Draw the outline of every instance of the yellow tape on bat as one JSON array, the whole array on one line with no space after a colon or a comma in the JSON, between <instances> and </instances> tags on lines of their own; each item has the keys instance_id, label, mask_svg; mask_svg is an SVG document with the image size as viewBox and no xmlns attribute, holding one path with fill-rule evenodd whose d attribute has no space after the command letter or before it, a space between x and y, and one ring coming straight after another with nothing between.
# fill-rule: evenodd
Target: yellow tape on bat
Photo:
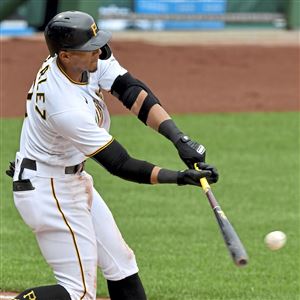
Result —
<instances>
[{"instance_id":1,"label":"yellow tape on bat","mask_svg":"<svg viewBox=\"0 0 300 300\"><path fill-rule=\"evenodd\" d=\"M199 179L201 180L200 181L203 191L206 193L210 190L210 186L206 178L204 177ZM201 171L198 166L196 162L194 165L195 170L200 171Z\"/></svg>"}]
</instances>

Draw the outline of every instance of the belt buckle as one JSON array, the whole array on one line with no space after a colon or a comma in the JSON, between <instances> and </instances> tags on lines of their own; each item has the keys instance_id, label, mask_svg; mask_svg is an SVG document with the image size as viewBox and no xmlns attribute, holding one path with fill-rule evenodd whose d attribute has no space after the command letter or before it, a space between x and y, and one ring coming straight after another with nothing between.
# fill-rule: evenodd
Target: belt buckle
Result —
<instances>
[{"instance_id":1,"label":"belt buckle","mask_svg":"<svg viewBox=\"0 0 300 300\"><path fill-rule=\"evenodd\" d=\"M81 163L73 166L65 167L65 174L78 174L83 171L84 167L84 162Z\"/></svg>"},{"instance_id":2,"label":"belt buckle","mask_svg":"<svg viewBox=\"0 0 300 300\"><path fill-rule=\"evenodd\" d=\"M84 161L74 167L77 169L75 173L76 174L77 174L81 173L84 169L85 162Z\"/></svg>"}]
</instances>

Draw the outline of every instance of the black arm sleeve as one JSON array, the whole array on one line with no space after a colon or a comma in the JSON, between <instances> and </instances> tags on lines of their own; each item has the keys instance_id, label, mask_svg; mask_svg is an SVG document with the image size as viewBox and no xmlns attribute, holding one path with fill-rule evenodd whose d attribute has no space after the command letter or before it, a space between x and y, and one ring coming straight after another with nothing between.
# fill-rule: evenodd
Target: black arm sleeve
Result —
<instances>
[{"instance_id":1,"label":"black arm sleeve","mask_svg":"<svg viewBox=\"0 0 300 300\"><path fill-rule=\"evenodd\" d=\"M137 98L139 94L143 89L148 94L143 103L138 114L138 117L145 125L151 108L156 104L160 104L159 99L155 96L147 85L135 78L128 72L123 75L119 75L115 80L111 88L111 93L121 101L126 108L131 109Z\"/></svg>"},{"instance_id":2,"label":"black arm sleeve","mask_svg":"<svg viewBox=\"0 0 300 300\"><path fill-rule=\"evenodd\" d=\"M178 128L172 119L169 119L164 121L159 125L158 132L167 138L175 144L177 143L180 138L184 135Z\"/></svg>"},{"instance_id":3,"label":"black arm sleeve","mask_svg":"<svg viewBox=\"0 0 300 300\"><path fill-rule=\"evenodd\" d=\"M151 183L151 175L154 165L150 163L132 158L121 144L114 140L111 144L101 151L93 156L91 157L105 168L112 174L129 181L140 183L149 184Z\"/></svg>"}]
</instances>

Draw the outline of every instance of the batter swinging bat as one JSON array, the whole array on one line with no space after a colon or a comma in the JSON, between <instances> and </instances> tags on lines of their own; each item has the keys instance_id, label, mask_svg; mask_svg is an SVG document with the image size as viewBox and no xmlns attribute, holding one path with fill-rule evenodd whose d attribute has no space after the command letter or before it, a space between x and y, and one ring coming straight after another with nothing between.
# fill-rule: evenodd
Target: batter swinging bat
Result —
<instances>
[{"instance_id":1,"label":"batter swinging bat","mask_svg":"<svg viewBox=\"0 0 300 300\"><path fill-rule=\"evenodd\" d=\"M236 232L224 213L212 192L210 185L208 183L206 178L201 178L200 180L202 188L205 193L212 208L214 212L220 228L223 237L228 250L235 264L240 267L245 266L248 262L248 256L245 249ZM199 171L199 169L196 163L194 168Z\"/></svg>"}]
</instances>

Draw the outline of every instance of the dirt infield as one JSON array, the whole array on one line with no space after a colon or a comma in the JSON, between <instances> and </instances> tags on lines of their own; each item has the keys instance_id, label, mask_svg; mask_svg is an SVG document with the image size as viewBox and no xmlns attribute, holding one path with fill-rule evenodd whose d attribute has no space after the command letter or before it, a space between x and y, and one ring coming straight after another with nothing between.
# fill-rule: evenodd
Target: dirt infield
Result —
<instances>
[{"instance_id":1,"label":"dirt infield","mask_svg":"<svg viewBox=\"0 0 300 300\"><path fill-rule=\"evenodd\" d=\"M270 111L292 111L299 110L299 43L295 34L282 37L277 33L260 35L256 34L248 35L252 42L246 43L245 33L240 35L240 41L237 34L224 33L224 37L220 40L221 33L215 33L216 41L213 45L213 36L204 33L186 35L173 33L169 35L161 33L138 36L133 33L127 35L127 41L124 35L117 33L111 44L115 55L122 65L137 77L146 82L152 89L170 113L213 112ZM27 92L42 61L49 54L40 34L32 39L1 39L1 116L11 117L24 115ZM112 114L124 114L128 111L109 94L106 99ZM185 43L182 47L174 44L182 44L181 40Z\"/></svg>"}]
</instances>

